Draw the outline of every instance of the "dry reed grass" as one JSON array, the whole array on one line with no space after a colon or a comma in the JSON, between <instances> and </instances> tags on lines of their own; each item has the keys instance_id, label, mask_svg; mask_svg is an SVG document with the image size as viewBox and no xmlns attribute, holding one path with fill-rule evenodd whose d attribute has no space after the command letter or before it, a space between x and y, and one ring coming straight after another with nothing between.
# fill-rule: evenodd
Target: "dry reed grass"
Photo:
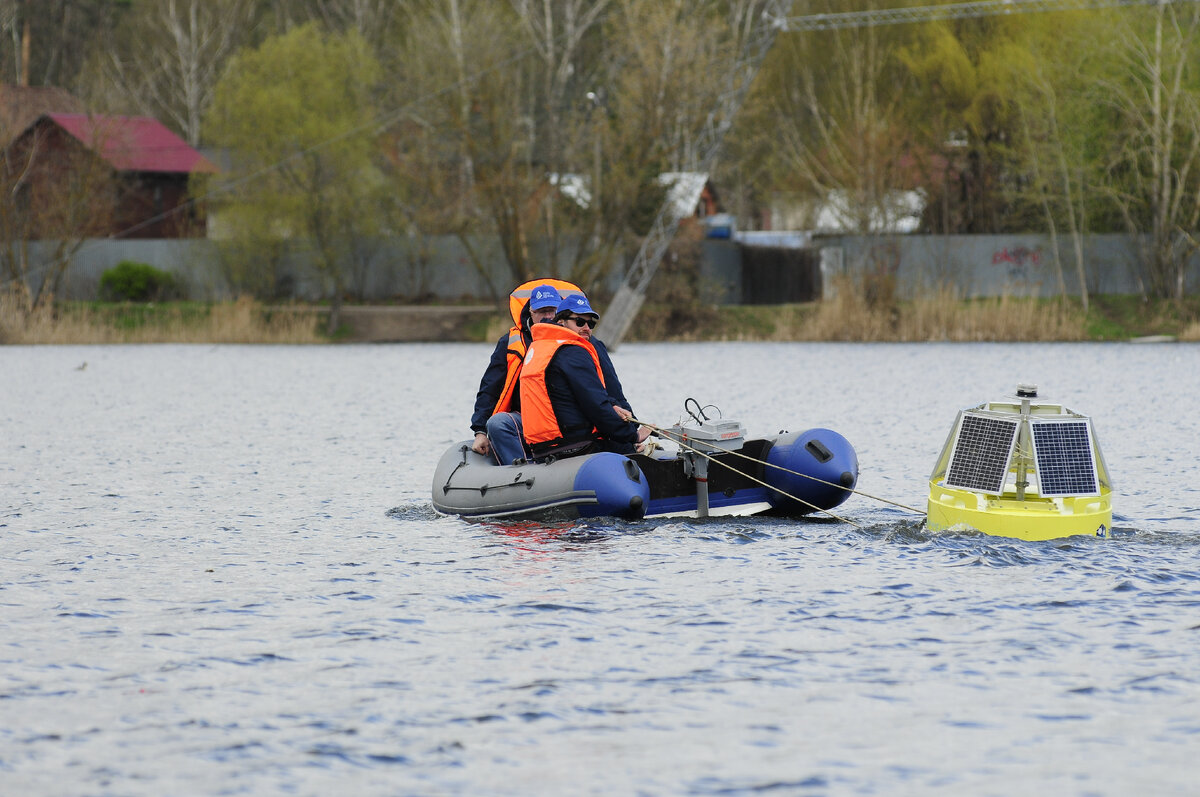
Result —
<instances>
[{"instance_id":1,"label":"dry reed grass","mask_svg":"<svg viewBox=\"0 0 1200 797\"><path fill-rule=\"evenodd\" d=\"M190 343L279 343L298 344L324 342L318 331L318 314L310 308L300 307L267 308L256 301L245 297L199 309L174 305L159 307L152 313L143 313L140 319L135 316L101 312L89 305L57 309L49 303L34 308L23 295L13 292L0 294L0 343L19 344Z\"/></svg>"},{"instance_id":2,"label":"dry reed grass","mask_svg":"<svg viewBox=\"0 0 1200 797\"><path fill-rule=\"evenodd\" d=\"M1007 297L966 302L949 288L910 302L898 302L892 296L874 297L857 285L844 281L838 285L834 296L819 303L810 312L801 312L794 308L777 319L772 339L781 340L876 342L885 341L908 342L933 341L1072 341L1087 339L1086 317L1080 309L1060 302Z\"/></svg>"},{"instance_id":3,"label":"dry reed grass","mask_svg":"<svg viewBox=\"0 0 1200 797\"><path fill-rule=\"evenodd\" d=\"M654 340L889 341L1072 341L1090 339L1087 318L1078 306L1065 302L1006 297L965 301L949 288L910 302L899 302L890 291L871 290L847 281L839 284L833 297L811 304L725 308L720 314L712 307L649 306L630 331L633 340ZM267 307L247 298L211 305L185 304L109 306L73 305L31 307L21 294L0 293L0 344L185 343L327 343L320 331L321 310L307 306ZM1177 333L1178 340L1200 341L1200 322L1191 322ZM508 318L497 317L484 338L490 342L508 328Z\"/></svg>"},{"instance_id":4,"label":"dry reed grass","mask_svg":"<svg viewBox=\"0 0 1200 797\"><path fill-rule=\"evenodd\" d=\"M1179 341L1194 342L1200 341L1200 321L1191 322L1191 323L1180 332L1177 338Z\"/></svg>"}]
</instances>

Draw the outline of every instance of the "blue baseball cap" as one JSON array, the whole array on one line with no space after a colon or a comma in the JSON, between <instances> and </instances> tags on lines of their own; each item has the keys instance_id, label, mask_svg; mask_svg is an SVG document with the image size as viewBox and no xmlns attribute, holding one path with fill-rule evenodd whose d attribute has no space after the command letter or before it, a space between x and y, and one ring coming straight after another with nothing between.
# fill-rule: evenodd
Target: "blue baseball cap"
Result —
<instances>
[{"instance_id":1,"label":"blue baseball cap","mask_svg":"<svg viewBox=\"0 0 1200 797\"><path fill-rule=\"evenodd\" d=\"M529 308L531 311L557 307L561 301L561 297L558 291L552 286L548 284L542 284L533 289L529 302Z\"/></svg>"},{"instance_id":2,"label":"blue baseball cap","mask_svg":"<svg viewBox=\"0 0 1200 797\"><path fill-rule=\"evenodd\" d=\"M600 316L591 306L586 297L582 294L571 294L557 305L556 315L560 315L566 312L572 312L582 315L594 315L598 317Z\"/></svg>"}]
</instances>

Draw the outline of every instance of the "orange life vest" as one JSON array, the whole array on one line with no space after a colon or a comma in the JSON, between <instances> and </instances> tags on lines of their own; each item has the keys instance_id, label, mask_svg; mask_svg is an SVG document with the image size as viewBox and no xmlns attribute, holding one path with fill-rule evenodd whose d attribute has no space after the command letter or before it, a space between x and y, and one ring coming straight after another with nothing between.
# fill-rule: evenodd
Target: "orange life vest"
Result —
<instances>
[{"instance_id":1,"label":"orange life vest","mask_svg":"<svg viewBox=\"0 0 1200 797\"><path fill-rule=\"evenodd\" d=\"M538 324L533 327L533 342L530 346L520 373L521 404L523 433L526 443L538 453L563 442L563 435L553 410L546 384L546 371L555 353L564 345L578 345L589 353L595 365L598 377L603 385L604 379L598 355L592 343L574 332L556 324Z\"/></svg>"},{"instance_id":2,"label":"orange life vest","mask_svg":"<svg viewBox=\"0 0 1200 797\"><path fill-rule=\"evenodd\" d=\"M527 350L527 345L521 322L523 310L528 303L533 290L543 284L551 285L565 298L570 294L582 292L577 286L564 280L541 278L523 283L515 288L510 295L510 313L515 325L510 328L507 346L507 371L504 384L492 414L511 411L514 397L518 389L518 379Z\"/></svg>"},{"instance_id":3,"label":"orange life vest","mask_svg":"<svg viewBox=\"0 0 1200 797\"><path fill-rule=\"evenodd\" d=\"M512 400L519 384L519 377L527 348L522 332L518 327L514 327L510 329L507 347L507 371L503 387L492 413L507 412L512 409Z\"/></svg>"}]
</instances>

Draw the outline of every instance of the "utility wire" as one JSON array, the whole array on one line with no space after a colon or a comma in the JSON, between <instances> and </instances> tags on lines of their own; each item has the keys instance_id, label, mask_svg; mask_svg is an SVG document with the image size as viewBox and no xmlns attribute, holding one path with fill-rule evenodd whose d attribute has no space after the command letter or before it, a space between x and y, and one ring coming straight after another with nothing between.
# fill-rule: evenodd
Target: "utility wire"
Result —
<instances>
[{"instance_id":1,"label":"utility wire","mask_svg":"<svg viewBox=\"0 0 1200 797\"><path fill-rule=\"evenodd\" d=\"M978 0L974 2L965 2L940 5L874 9L836 13L821 13L787 18L781 21L781 29L790 32L825 31L841 29L980 17L984 16L1080 10L1148 5L1167 5L1198 0Z\"/></svg>"}]
</instances>

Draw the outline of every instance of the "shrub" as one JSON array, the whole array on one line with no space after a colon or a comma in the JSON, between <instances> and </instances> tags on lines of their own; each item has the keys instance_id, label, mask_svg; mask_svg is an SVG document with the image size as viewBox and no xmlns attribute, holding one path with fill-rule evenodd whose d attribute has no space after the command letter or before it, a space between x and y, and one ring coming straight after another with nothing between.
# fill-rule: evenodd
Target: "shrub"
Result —
<instances>
[{"instance_id":1,"label":"shrub","mask_svg":"<svg viewBox=\"0 0 1200 797\"><path fill-rule=\"evenodd\" d=\"M138 302L159 301L174 298L178 295L178 286L174 277L169 273L147 264L130 261L122 261L115 266L105 271L101 276L99 285L101 298L110 301L129 301Z\"/></svg>"}]
</instances>

